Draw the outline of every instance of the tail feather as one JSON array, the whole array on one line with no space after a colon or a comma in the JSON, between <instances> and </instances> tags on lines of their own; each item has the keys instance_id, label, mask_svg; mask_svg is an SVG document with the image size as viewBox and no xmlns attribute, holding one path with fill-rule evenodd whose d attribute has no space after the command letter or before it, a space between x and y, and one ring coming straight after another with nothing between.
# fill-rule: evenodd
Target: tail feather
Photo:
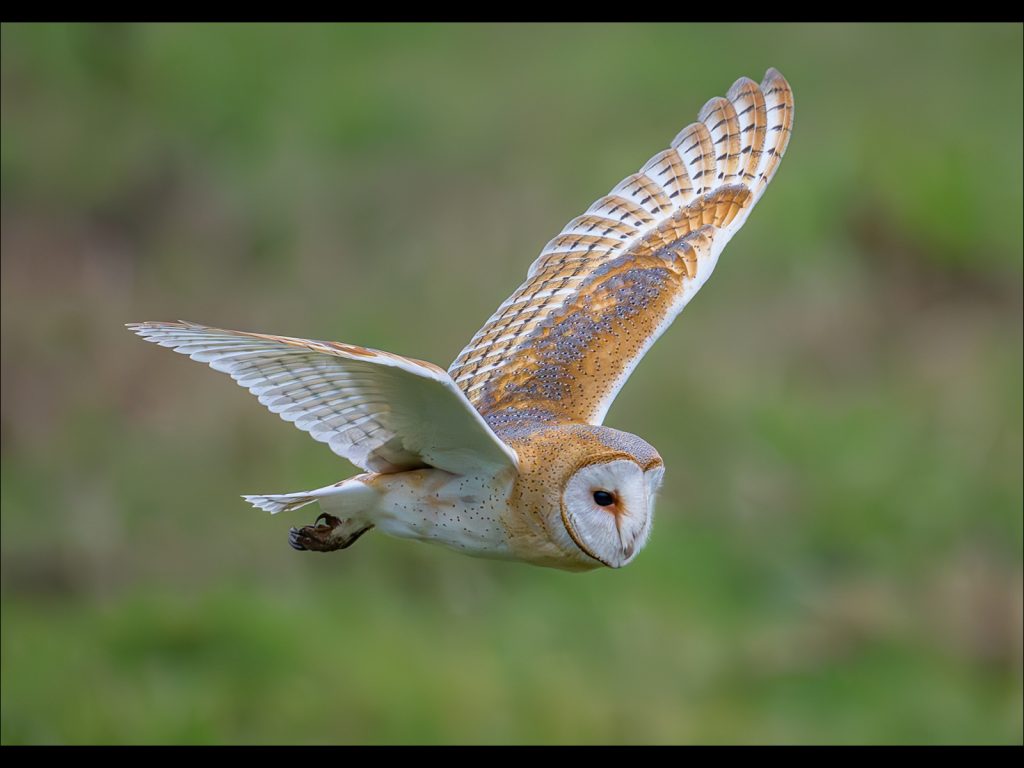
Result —
<instances>
[{"instance_id":1,"label":"tail feather","mask_svg":"<svg viewBox=\"0 0 1024 768\"><path fill-rule=\"evenodd\" d=\"M245 495L241 497L257 508L274 514L293 511L312 503L319 502L324 510L345 518L361 517L362 513L375 502L376 494L362 481L368 475L358 475L344 481L318 489L283 494Z\"/></svg>"},{"instance_id":2,"label":"tail feather","mask_svg":"<svg viewBox=\"0 0 1024 768\"><path fill-rule=\"evenodd\" d=\"M318 500L316 496L311 495L307 492L296 493L271 495L242 495L244 499L256 508L275 514L286 511L291 512Z\"/></svg>"}]
</instances>

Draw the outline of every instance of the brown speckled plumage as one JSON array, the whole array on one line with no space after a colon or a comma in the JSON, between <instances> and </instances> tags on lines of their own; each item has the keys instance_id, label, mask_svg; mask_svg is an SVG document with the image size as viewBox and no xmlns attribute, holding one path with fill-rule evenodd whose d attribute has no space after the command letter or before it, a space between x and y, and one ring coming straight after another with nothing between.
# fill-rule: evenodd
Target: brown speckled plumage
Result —
<instances>
[{"instance_id":1,"label":"brown speckled plumage","mask_svg":"<svg viewBox=\"0 0 1024 768\"><path fill-rule=\"evenodd\" d=\"M574 422L600 423L612 399L637 362L707 278L722 248L756 202L787 144L792 122L792 96L782 77L771 69L760 87L744 77L730 89L728 98L711 99L700 112L700 121L682 130L667 150L660 152L551 240L531 268L526 280L473 337L449 369L450 375L493 426L532 417L549 423Z\"/></svg>"}]
</instances>

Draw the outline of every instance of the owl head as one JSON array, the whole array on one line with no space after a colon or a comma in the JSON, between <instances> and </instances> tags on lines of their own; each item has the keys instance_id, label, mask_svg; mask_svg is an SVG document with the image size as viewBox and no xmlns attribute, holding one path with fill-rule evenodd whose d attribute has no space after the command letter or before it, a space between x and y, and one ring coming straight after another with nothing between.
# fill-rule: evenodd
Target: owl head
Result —
<instances>
[{"instance_id":1,"label":"owl head","mask_svg":"<svg viewBox=\"0 0 1024 768\"><path fill-rule=\"evenodd\" d=\"M521 556L539 564L574 570L587 570L603 566L618 568L630 563L645 545L651 531L655 498L664 476L664 465L656 450L640 438L609 428L585 425L556 426L534 433L524 440L513 442L520 457L520 501L515 505L526 513L511 537Z\"/></svg>"}]
</instances>

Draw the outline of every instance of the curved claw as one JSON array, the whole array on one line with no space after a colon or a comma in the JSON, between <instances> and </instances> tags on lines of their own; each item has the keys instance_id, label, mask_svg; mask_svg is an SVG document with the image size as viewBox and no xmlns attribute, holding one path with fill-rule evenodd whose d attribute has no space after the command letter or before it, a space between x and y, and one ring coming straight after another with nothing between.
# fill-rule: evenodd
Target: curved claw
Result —
<instances>
[{"instance_id":1,"label":"curved claw","mask_svg":"<svg viewBox=\"0 0 1024 768\"><path fill-rule=\"evenodd\" d=\"M293 527L289 530L288 544L294 549L301 551L305 551L308 549L303 544L301 540L303 535L300 529Z\"/></svg>"},{"instance_id":2,"label":"curved claw","mask_svg":"<svg viewBox=\"0 0 1024 768\"><path fill-rule=\"evenodd\" d=\"M319 524L322 519L331 527L335 527L341 524L341 521L337 518L322 511L315 520L313 524L315 526Z\"/></svg>"}]
</instances>

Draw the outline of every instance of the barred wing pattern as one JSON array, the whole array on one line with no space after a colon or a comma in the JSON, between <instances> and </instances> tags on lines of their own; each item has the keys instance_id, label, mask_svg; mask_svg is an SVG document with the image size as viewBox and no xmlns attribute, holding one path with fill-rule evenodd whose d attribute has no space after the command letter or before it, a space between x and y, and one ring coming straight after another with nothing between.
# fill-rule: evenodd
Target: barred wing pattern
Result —
<instances>
[{"instance_id":1,"label":"barred wing pattern","mask_svg":"<svg viewBox=\"0 0 1024 768\"><path fill-rule=\"evenodd\" d=\"M430 465L456 474L484 466L492 468L517 467L515 451L498 439L444 370L432 364L384 352L346 344L217 329L189 323L148 323L127 326L142 338L181 353L229 375L258 398L262 404L364 470L388 472Z\"/></svg>"},{"instance_id":2,"label":"barred wing pattern","mask_svg":"<svg viewBox=\"0 0 1024 768\"><path fill-rule=\"evenodd\" d=\"M760 86L745 77L735 82L725 98L712 99L700 110L699 121L684 128L665 151L660 152L564 228L545 248L530 269L525 283L503 303L452 364L448 373L494 428L532 421L601 423L615 395L641 358L708 278L729 238L740 228L775 173L789 140L793 119L793 92L781 74L770 68Z\"/></svg>"}]
</instances>

